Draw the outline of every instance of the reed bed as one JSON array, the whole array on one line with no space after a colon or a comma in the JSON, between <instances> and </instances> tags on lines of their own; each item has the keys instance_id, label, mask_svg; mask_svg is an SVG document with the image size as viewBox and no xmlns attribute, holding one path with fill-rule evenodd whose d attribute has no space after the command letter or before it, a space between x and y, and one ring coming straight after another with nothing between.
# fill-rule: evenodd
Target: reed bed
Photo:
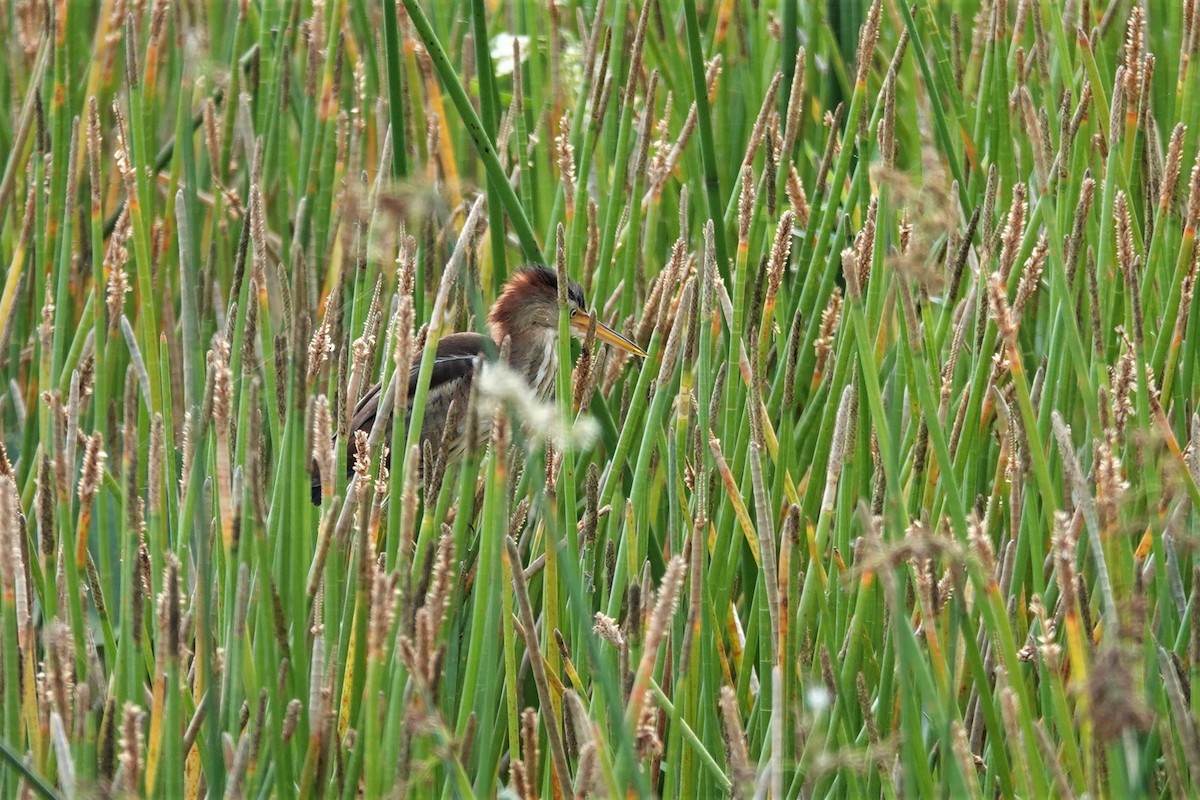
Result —
<instances>
[{"instance_id":1,"label":"reed bed","mask_svg":"<svg viewBox=\"0 0 1200 800\"><path fill-rule=\"evenodd\" d=\"M18 0L0 5L0 265L0 797L904 797L1184 796L1200 792L1200 560L1200 310L1194 307L1200 213L1200 2L1059 0L817 3L698 0L96 2ZM536 260L580 281L596 314L649 351L644 362L564 336L553 408L501 380L483 381L455 424L492 423L489 445L456 461L422 442L420 418L347 441L354 402L376 381L395 420L425 408L435 343L448 331L478 329L508 273ZM415 397L398 390L411 363L420 371ZM323 485L319 507L308 498L314 467Z\"/></svg>"}]
</instances>

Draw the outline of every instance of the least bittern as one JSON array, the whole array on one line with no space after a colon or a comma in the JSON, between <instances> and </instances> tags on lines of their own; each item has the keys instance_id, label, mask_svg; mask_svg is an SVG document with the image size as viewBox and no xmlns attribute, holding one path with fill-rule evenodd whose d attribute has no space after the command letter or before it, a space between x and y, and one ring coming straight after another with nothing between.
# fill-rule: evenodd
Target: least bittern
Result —
<instances>
[{"instance_id":1,"label":"least bittern","mask_svg":"<svg viewBox=\"0 0 1200 800\"><path fill-rule=\"evenodd\" d=\"M439 444L453 401L464 405L469 401L476 364L487 357L488 350L508 341L508 365L521 376L542 400L553 398L558 364L558 278L554 271L541 265L523 267L510 277L490 311L488 318L489 335L472 332L453 333L442 337L437 344L422 426L422 452L427 440L435 447ZM354 432L361 430L369 433L374 426L382 388L377 383L358 401L350 426L348 468L351 472L355 457ZM582 339L590 328L591 321L581 287L571 280L567 292L571 335ZM594 331L596 339L643 358L647 355L636 343L597 320ZM410 402L417 389L420 356L409 370L408 389ZM460 432L458 439L450 442L449 457L454 458L468 449L464 433ZM314 470L312 486L312 502L319 505L322 493L321 476ZM490 420L482 420L477 429L480 447L488 439Z\"/></svg>"}]
</instances>

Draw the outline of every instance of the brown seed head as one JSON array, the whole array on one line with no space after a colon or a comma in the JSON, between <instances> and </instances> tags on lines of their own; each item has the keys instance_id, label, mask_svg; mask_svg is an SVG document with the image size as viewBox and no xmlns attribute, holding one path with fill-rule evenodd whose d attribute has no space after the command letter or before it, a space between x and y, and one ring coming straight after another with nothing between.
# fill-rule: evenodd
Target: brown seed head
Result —
<instances>
[{"instance_id":1,"label":"brown seed head","mask_svg":"<svg viewBox=\"0 0 1200 800\"><path fill-rule=\"evenodd\" d=\"M1039 287L1048 252L1048 245L1046 237L1043 233L1033 251L1023 267L1016 297L1013 306L1013 317L1019 322L1025 309L1034 297Z\"/></svg>"},{"instance_id":2,"label":"brown seed head","mask_svg":"<svg viewBox=\"0 0 1200 800\"><path fill-rule=\"evenodd\" d=\"M1145 12L1140 3L1133 3L1127 25L1124 53L1124 63L1125 71L1124 82L1126 98L1132 109L1137 107L1142 86L1142 71L1145 66L1144 60Z\"/></svg>"},{"instance_id":3,"label":"brown seed head","mask_svg":"<svg viewBox=\"0 0 1200 800\"><path fill-rule=\"evenodd\" d=\"M744 164L740 172L740 189L738 207L738 230L739 244L748 242L750 224L752 219L754 202L753 181L753 173L751 165Z\"/></svg>"},{"instance_id":4,"label":"brown seed head","mask_svg":"<svg viewBox=\"0 0 1200 800\"><path fill-rule=\"evenodd\" d=\"M1131 218L1127 197L1123 191L1118 191L1116 196L1114 209L1117 226L1117 239L1119 263L1122 270L1127 276L1131 274L1136 256L1134 249Z\"/></svg>"},{"instance_id":5,"label":"brown seed head","mask_svg":"<svg viewBox=\"0 0 1200 800\"><path fill-rule=\"evenodd\" d=\"M795 216L791 210L784 212L779 221L771 253L767 294L767 300L768 306L772 303L781 286L784 273L786 269L792 241L792 233Z\"/></svg>"},{"instance_id":6,"label":"brown seed head","mask_svg":"<svg viewBox=\"0 0 1200 800\"><path fill-rule=\"evenodd\" d=\"M1027 208L1026 199L1027 191L1024 183L1017 183L1013 188L1012 203L1002 237L1002 244L1000 264L1000 274L1002 282L1006 282L1016 261L1025 227Z\"/></svg>"},{"instance_id":7,"label":"brown seed head","mask_svg":"<svg viewBox=\"0 0 1200 800\"><path fill-rule=\"evenodd\" d=\"M1200 225L1200 153L1198 152L1197 161L1190 175L1188 205L1185 220L1186 229L1194 234Z\"/></svg>"},{"instance_id":8,"label":"brown seed head","mask_svg":"<svg viewBox=\"0 0 1200 800\"><path fill-rule=\"evenodd\" d=\"M755 771L753 764L750 759L741 722L741 713L734 689L729 686L721 686L718 703L721 714L721 730L725 743L726 757L731 769L733 782L732 793L735 798L748 798L752 796Z\"/></svg>"},{"instance_id":9,"label":"brown seed head","mask_svg":"<svg viewBox=\"0 0 1200 800\"><path fill-rule=\"evenodd\" d=\"M794 164L789 164L789 171L785 189L792 209L796 216L798 227L807 227L811 211L806 194Z\"/></svg>"},{"instance_id":10,"label":"brown seed head","mask_svg":"<svg viewBox=\"0 0 1200 800\"><path fill-rule=\"evenodd\" d=\"M861 287L859 281L858 259L854 248L847 248L842 250L841 257L842 269L848 298L852 301L858 300L861 296Z\"/></svg>"},{"instance_id":11,"label":"brown seed head","mask_svg":"<svg viewBox=\"0 0 1200 800\"><path fill-rule=\"evenodd\" d=\"M858 48L856 52L858 61L855 86L865 86L867 76L874 51L879 39L881 16L881 4L879 0L875 0L871 6L860 33Z\"/></svg>"},{"instance_id":12,"label":"brown seed head","mask_svg":"<svg viewBox=\"0 0 1200 800\"><path fill-rule=\"evenodd\" d=\"M1182 165L1182 152L1186 127L1182 122L1177 124L1173 130L1169 141L1163 181L1160 191L1159 202L1163 208L1169 207L1175 198Z\"/></svg>"},{"instance_id":13,"label":"brown seed head","mask_svg":"<svg viewBox=\"0 0 1200 800\"><path fill-rule=\"evenodd\" d=\"M1005 341L1012 341L1016 334L1016 325L1007 297L1001 276L997 273L993 273L988 278L987 287L988 299L992 317L996 324L1000 335Z\"/></svg>"},{"instance_id":14,"label":"brown seed head","mask_svg":"<svg viewBox=\"0 0 1200 800\"><path fill-rule=\"evenodd\" d=\"M142 757L144 749L144 737L142 729L142 719L144 715L140 707L130 702L126 702L123 711L118 760L121 765L122 784L120 788L132 795L138 793L141 781Z\"/></svg>"}]
</instances>

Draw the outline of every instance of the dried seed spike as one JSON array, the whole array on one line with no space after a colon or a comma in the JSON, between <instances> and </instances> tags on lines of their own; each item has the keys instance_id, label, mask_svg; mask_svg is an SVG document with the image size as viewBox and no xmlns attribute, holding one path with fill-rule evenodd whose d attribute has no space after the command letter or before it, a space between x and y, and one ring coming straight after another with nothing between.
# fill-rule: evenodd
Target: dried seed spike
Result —
<instances>
[{"instance_id":1,"label":"dried seed spike","mask_svg":"<svg viewBox=\"0 0 1200 800\"><path fill-rule=\"evenodd\" d=\"M152 8L149 35L150 47L156 50L161 47L162 38L165 32L167 13L170 9L170 4L164 0L157 0Z\"/></svg>"},{"instance_id":2,"label":"dried seed spike","mask_svg":"<svg viewBox=\"0 0 1200 800\"><path fill-rule=\"evenodd\" d=\"M721 731L725 741L726 757L730 765L733 784L731 788L733 797L745 799L753 796L753 785L755 770L750 758L741 721L741 713L734 689L729 686L721 686L718 703L721 713Z\"/></svg>"},{"instance_id":3,"label":"dried seed spike","mask_svg":"<svg viewBox=\"0 0 1200 800\"><path fill-rule=\"evenodd\" d=\"M1053 179L1052 170L1053 146L1051 140L1049 117L1046 108L1043 106L1038 108L1031 127L1036 136L1034 151L1035 158L1039 163L1039 167L1042 186L1048 186ZM1022 92L1022 98L1029 97L1028 89L1023 87ZM1031 96L1028 101L1029 108L1033 105Z\"/></svg>"},{"instance_id":4,"label":"dried seed spike","mask_svg":"<svg viewBox=\"0 0 1200 800\"><path fill-rule=\"evenodd\" d=\"M798 306L794 315L789 332L785 363L785 373L783 395L783 408L789 408L794 404L795 392L796 372L801 351L803 335L803 324L802 309Z\"/></svg>"},{"instance_id":5,"label":"dried seed spike","mask_svg":"<svg viewBox=\"0 0 1200 800\"><path fill-rule=\"evenodd\" d=\"M221 186L222 168L221 160L222 146L222 132L214 100L210 98L206 98L202 106L201 114L205 146L213 176L216 186Z\"/></svg>"},{"instance_id":6,"label":"dried seed spike","mask_svg":"<svg viewBox=\"0 0 1200 800\"><path fill-rule=\"evenodd\" d=\"M537 733L537 712L532 708L524 708L520 720L521 742L521 755L531 774L537 775L540 756L538 744L539 740Z\"/></svg>"},{"instance_id":7,"label":"dried seed spike","mask_svg":"<svg viewBox=\"0 0 1200 800\"><path fill-rule=\"evenodd\" d=\"M1026 197L1027 193L1025 184L1019 182L1013 186L1012 201L1002 238L1002 244L999 275L1001 283L1006 283L1017 258L1025 228L1027 209Z\"/></svg>"},{"instance_id":8,"label":"dried seed spike","mask_svg":"<svg viewBox=\"0 0 1200 800\"><path fill-rule=\"evenodd\" d=\"M1093 91L1090 82L1085 81L1080 91L1080 97L1079 102L1070 120L1068 143L1064 144L1063 151L1065 155L1067 146L1073 141L1077 133L1090 106L1093 95ZM1064 155L1063 162L1063 169L1066 169L1066 159Z\"/></svg>"},{"instance_id":9,"label":"dried seed spike","mask_svg":"<svg viewBox=\"0 0 1200 800\"><path fill-rule=\"evenodd\" d=\"M150 445L148 453L147 482L148 509L151 516L156 515L159 511L162 499L162 483L165 443L164 421L161 412L155 412L151 425Z\"/></svg>"},{"instance_id":10,"label":"dried seed spike","mask_svg":"<svg viewBox=\"0 0 1200 800\"><path fill-rule=\"evenodd\" d=\"M658 734L658 730L660 711L651 703L647 703L643 708L637 723L634 736L634 746L637 757L640 761L660 758L663 752L663 744Z\"/></svg>"},{"instance_id":11,"label":"dried seed spike","mask_svg":"<svg viewBox=\"0 0 1200 800\"><path fill-rule=\"evenodd\" d=\"M294 734L300 718L300 714L303 709L301 700L294 698L287 705L282 726L282 738L284 742L288 742Z\"/></svg>"},{"instance_id":12,"label":"dried seed spike","mask_svg":"<svg viewBox=\"0 0 1200 800\"><path fill-rule=\"evenodd\" d=\"M758 114L752 128L747 147L742 162L743 168L750 166L754 160L758 149L762 143L769 115L776 108L776 96L779 86L783 79L783 72L776 71L767 89Z\"/></svg>"},{"instance_id":13,"label":"dried seed spike","mask_svg":"<svg viewBox=\"0 0 1200 800\"><path fill-rule=\"evenodd\" d=\"M760 261L755 275L746 316L743 335L752 342L763 325L762 313L765 305L765 297L769 266L768 255L764 254Z\"/></svg>"},{"instance_id":14,"label":"dried seed spike","mask_svg":"<svg viewBox=\"0 0 1200 800\"><path fill-rule=\"evenodd\" d=\"M100 175L100 162L102 158L102 144L101 127L97 99L94 95L89 97L86 131L86 139L92 209L93 215L100 215L102 199L102 191Z\"/></svg>"},{"instance_id":15,"label":"dried seed spike","mask_svg":"<svg viewBox=\"0 0 1200 800\"><path fill-rule=\"evenodd\" d=\"M792 235L795 216L793 212L789 210L784 212L780 219L771 252L767 296L767 307L771 306L781 286L784 272L787 266L792 244Z\"/></svg>"},{"instance_id":16,"label":"dried seed spike","mask_svg":"<svg viewBox=\"0 0 1200 800\"><path fill-rule=\"evenodd\" d=\"M212 418L218 430L227 434L232 423L232 405L233 401L232 374L229 365L229 345L219 334L212 339L212 347L209 352L209 367L211 371L213 388L212 399Z\"/></svg>"},{"instance_id":17,"label":"dried seed spike","mask_svg":"<svg viewBox=\"0 0 1200 800\"><path fill-rule=\"evenodd\" d=\"M884 86L884 112L879 122L878 133L879 151L882 157L885 168L890 170L895 169L896 147L895 136L896 74L894 69L889 69Z\"/></svg>"},{"instance_id":18,"label":"dried seed spike","mask_svg":"<svg viewBox=\"0 0 1200 800\"><path fill-rule=\"evenodd\" d=\"M145 746L141 721L144 714L139 706L127 701L123 708L121 733L118 744L119 748L118 760L121 766L119 773L122 777L120 789L134 796L140 791L142 764L142 754Z\"/></svg>"},{"instance_id":19,"label":"dried seed spike","mask_svg":"<svg viewBox=\"0 0 1200 800\"><path fill-rule=\"evenodd\" d=\"M335 458L333 444L332 415L328 399L325 394L319 394L313 399L310 425L312 449L311 456L316 465L322 486L332 487L334 479L334 470Z\"/></svg>"},{"instance_id":20,"label":"dried seed spike","mask_svg":"<svg viewBox=\"0 0 1200 800\"><path fill-rule=\"evenodd\" d=\"M553 151L556 155L556 164L558 168L568 217L573 216L576 190L576 179L574 147L571 143L570 112L565 112L559 120L559 131L553 141Z\"/></svg>"},{"instance_id":21,"label":"dried seed spike","mask_svg":"<svg viewBox=\"0 0 1200 800\"><path fill-rule=\"evenodd\" d=\"M834 287L833 293L829 295L829 303L821 314L821 326L817 333L816 341L812 345L816 352L816 364L812 369L812 377L817 381L825 373L829 362L829 357L833 355L834 336L841 321L841 291L840 287Z\"/></svg>"},{"instance_id":22,"label":"dried seed spike","mask_svg":"<svg viewBox=\"0 0 1200 800\"><path fill-rule=\"evenodd\" d=\"M1163 180L1159 200L1160 206L1164 211L1171 206L1176 196L1176 192L1181 171L1182 151L1186 126L1182 123L1178 123L1173 130L1170 138Z\"/></svg>"},{"instance_id":23,"label":"dried seed spike","mask_svg":"<svg viewBox=\"0 0 1200 800\"><path fill-rule=\"evenodd\" d=\"M179 660L182 635L180 624L181 614L180 563L173 553L167 553L166 560L165 588L159 600L163 639L166 643L166 654L168 659L175 661Z\"/></svg>"},{"instance_id":24,"label":"dried seed spike","mask_svg":"<svg viewBox=\"0 0 1200 800\"><path fill-rule=\"evenodd\" d=\"M1085 174L1080 190L1080 195L1075 210L1073 228L1068 240L1065 261L1065 267L1068 284L1073 284L1084 240L1085 227L1093 200L1096 182L1089 174Z\"/></svg>"},{"instance_id":25,"label":"dried seed spike","mask_svg":"<svg viewBox=\"0 0 1200 800\"><path fill-rule=\"evenodd\" d=\"M630 162L634 171L627 176L627 185L632 186L634 176L641 176L646 174L654 127L653 113L660 76L658 69L654 69L650 75L642 102L645 109L643 115L634 155Z\"/></svg>"},{"instance_id":26,"label":"dried seed spike","mask_svg":"<svg viewBox=\"0 0 1200 800\"><path fill-rule=\"evenodd\" d=\"M591 309L589 316L589 324L580 353L572 376L573 398L573 407L581 410L589 400L587 390L591 384L595 344L595 333L597 321L595 309Z\"/></svg>"},{"instance_id":27,"label":"dried seed spike","mask_svg":"<svg viewBox=\"0 0 1200 800\"><path fill-rule=\"evenodd\" d=\"M740 172L740 189L738 207L738 234L739 248L748 242L750 226L753 214L753 176L751 164L744 164Z\"/></svg>"},{"instance_id":28,"label":"dried seed spike","mask_svg":"<svg viewBox=\"0 0 1200 800\"><path fill-rule=\"evenodd\" d=\"M999 178L996 165L992 163L989 167L985 190L982 217L983 225L982 234L982 242L987 253L991 253L994 248L993 244L995 208L998 191Z\"/></svg>"},{"instance_id":29,"label":"dried seed spike","mask_svg":"<svg viewBox=\"0 0 1200 800\"><path fill-rule=\"evenodd\" d=\"M1184 25L1184 30L1181 39L1181 52L1188 55L1196 53L1200 42L1197 37L1200 32L1200 5L1194 0L1185 0L1182 18ZM1185 66L1182 62L1180 68L1182 76Z\"/></svg>"},{"instance_id":30,"label":"dried seed spike","mask_svg":"<svg viewBox=\"0 0 1200 800\"><path fill-rule=\"evenodd\" d=\"M673 95L669 90L666 97L662 114L654 125L654 133L649 166L647 168L647 193L643 200L643 207L649 198L659 192L669 176L667 172L667 159L670 152L670 124L673 107Z\"/></svg>"},{"instance_id":31,"label":"dried seed spike","mask_svg":"<svg viewBox=\"0 0 1200 800\"><path fill-rule=\"evenodd\" d=\"M1131 101L1127 88L1128 69L1124 64L1117 68L1114 81L1114 88L1111 103L1107 144L1108 152L1116 151L1122 128L1120 122L1128 107L1136 110L1136 103Z\"/></svg>"},{"instance_id":32,"label":"dried seed spike","mask_svg":"<svg viewBox=\"0 0 1200 800\"><path fill-rule=\"evenodd\" d=\"M951 14L950 26L952 61L954 84L959 92L963 90L965 70L963 60L963 51L961 21L957 12Z\"/></svg>"},{"instance_id":33,"label":"dried seed spike","mask_svg":"<svg viewBox=\"0 0 1200 800\"><path fill-rule=\"evenodd\" d=\"M307 357L306 380L308 384L312 384L320 371L330 359L334 351L334 345L331 334L331 321L329 317L329 306L327 306L324 318L313 334L308 345ZM336 296L330 299L336 301Z\"/></svg>"},{"instance_id":34,"label":"dried seed spike","mask_svg":"<svg viewBox=\"0 0 1200 800\"><path fill-rule=\"evenodd\" d=\"M947 249L947 259L953 258L953 261L949 263L950 283L945 295L946 301L952 303L957 299L966 267L981 215L978 205L973 211L969 219L965 230L953 251Z\"/></svg>"},{"instance_id":35,"label":"dried seed spike","mask_svg":"<svg viewBox=\"0 0 1200 800\"><path fill-rule=\"evenodd\" d=\"M613 83L610 75L609 79L597 85L598 98L591 104L592 112L590 123L593 129L598 129L603 125L603 121L607 112L607 108L610 101ZM536 137L531 136L531 150L533 144L536 144ZM606 47L608 42L606 39Z\"/></svg>"},{"instance_id":36,"label":"dried seed spike","mask_svg":"<svg viewBox=\"0 0 1200 800\"><path fill-rule=\"evenodd\" d=\"M794 164L790 164L785 188L792 210L796 214L798 226L802 228L807 227L811 212L806 193Z\"/></svg>"},{"instance_id":37,"label":"dried seed spike","mask_svg":"<svg viewBox=\"0 0 1200 800\"><path fill-rule=\"evenodd\" d=\"M1112 396L1112 424L1117 434L1123 434L1128 421L1135 413L1134 403L1132 399L1137 387L1137 376L1135 352L1133 345L1130 341L1123 326L1118 326L1116 332L1120 341L1120 350L1116 363L1109 368L1109 380Z\"/></svg>"},{"instance_id":38,"label":"dried seed spike","mask_svg":"<svg viewBox=\"0 0 1200 800\"><path fill-rule=\"evenodd\" d=\"M951 394L956 365L962 350L966 335L969 317L968 310L974 307L975 290L972 288L959 306L957 313L958 320L955 325L950 353L944 365L942 372L941 401L939 409L939 416L944 422Z\"/></svg>"},{"instance_id":39,"label":"dried seed spike","mask_svg":"<svg viewBox=\"0 0 1200 800\"><path fill-rule=\"evenodd\" d=\"M135 28L135 22L132 16L127 16L125 20L125 33L124 37L125 51L125 65L127 88L131 91L138 86L140 72L137 61L138 53L137 43L141 40Z\"/></svg>"},{"instance_id":40,"label":"dried seed spike","mask_svg":"<svg viewBox=\"0 0 1200 800\"><path fill-rule=\"evenodd\" d=\"M857 414L858 395L855 383L851 382L844 387L839 403L831 445L829 460L826 472L826 482L821 505L822 510L832 511L835 501L838 482L846 456L852 452Z\"/></svg>"},{"instance_id":41,"label":"dried seed spike","mask_svg":"<svg viewBox=\"0 0 1200 800\"><path fill-rule=\"evenodd\" d=\"M563 692L564 706L564 730L572 735L576 746L576 752L593 743L594 738L591 724L586 707L576 692L570 688Z\"/></svg>"},{"instance_id":42,"label":"dried seed spike","mask_svg":"<svg viewBox=\"0 0 1200 800\"><path fill-rule=\"evenodd\" d=\"M513 758L510 765L510 784L512 790L520 800L534 800L535 796L531 782L525 766L522 760L518 758Z\"/></svg>"},{"instance_id":43,"label":"dried seed spike","mask_svg":"<svg viewBox=\"0 0 1200 800\"><path fill-rule=\"evenodd\" d=\"M595 199L589 197L587 208L587 237L585 250L583 274L585 294L590 294L594 284L595 272L599 257L599 249L600 231L598 223L598 209Z\"/></svg>"},{"instance_id":44,"label":"dried seed spike","mask_svg":"<svg viewBox=\"0 0 1200 800\"><path fill-rule=\"evenodd\" d=\"M831 113L827 112L823 121L828 130L825 147L820 164L817 171L817 179L814 190L814 197L819 198L824 195L836 151L839 147L839 135L843 113L845 112L844 104L839 103Z\"/></svg>"},{"instance_id":45,"label":"dried seed spike","mask_svg":"<svg viewBox=\"0 0 1200 800\"><path fill-rule=\"evenodd\" d=\"M23 583L26 569L23 542L24 535L20 519L20 503L13 474L9 472L0 472L0 585L6 593L11 591L16 595L17 607L17 617L19 629L24 627L28 614L28 608L25 604L26 592L20 588Z\"/></svg>"},{"instance_id":46,"label":"dried seed spike","mask_svg":"<svg viewBox=\"0 0 1200 800\"><path fill-rule=\"evenodd\" d=\"M674 371L678 354L682 348L682 339L686 337L691 315L694 310L694 298L696 277L692 276L685 286L678 305L678 315L673 321L662 356L663 360L659 368L657 386L667 386Z\"/></svg>"},{"instance_id":47,"label":"dried seed spike","mask_svg":"<svg viewBox=\"0 0 1200 800\"><path fill-rule=\"evenodd\" d=\"M263 191L261 183L262 157L262 141L261 136L256 143L253 173L257 180L252 178L250 189L250 238L253 245L252 258L253 275L257 280L261 292L266 286L267 244Z\"/></svg>"},{"instance_id":48,"label":"dried seed spike","mask_svg":"<svg viewBox=\"0 0 1200 800\"><path fill-rule=\"evenodd\" d=\"M630 52L628 77L624 92L621 99L623 103L632 102L636 88L642 69L642 59L650 8L652 4L651 0L644 0L641 9Z\"/></svg>"},{"instance_id":49,"label":"dried seed spike","mask_svg":"<svg viewBox=\"0 0 1200 800\"><path fill-rule=\"evenodd\" d=\"M1051 545L1055 561L1055 579L1059 586L1064 608L1069 616L1079 614L1077 603L1075 562L1076 558L1077 538L1071 514L1059 510L1055 515L1055 528ZM1082 515L1077 512L1078 517L1082 521Z\"/></svg>"},{"instance_id":50,"label":"dried seed spike","mask_svg":"<svg viewBox=\"0 0 1200 800\"><path fill-rule=\"evenodd\" d=\"M1200 153L1198 153L1195 166L1191 172L1189 184L1189 191L1187 212L1185 218L1185 232L1191 232L1194 236L1200 224Z\"/></svg>"},{"instance_id":51,"label":"dried seed spike","mask_svg":"<svg viewBox=\"0 0 1200 800\"><path fill-rule=\"evenodd\" d=\"M1016 297L1013 306L1013 313L1015 320L1019 323L1025 308L1034 297L1038 289L1048 253L1048 244L1044 232L1040 237L1033 251L1023 267Z\"/></svg>"},{"instance_id":52,"label":"dried seed spike","mask_svg":"<svg viewBox=\"0 0 1200 800\"><path fill-rule=\"evenodd\" d=\"M1145 67L1144 41L1145 35L1145 12L1140 3L1133 3L1131 8L1127 26L1123 64L1126 70L1124 80L1126 98L1130 108L1138 109L1142 87L1142 71Z\"/></svg>"},{"instance_id":53,"label":"dried seed spike","mask_svg":"<svg viewBox=\"0 0 1200 800\"><path fill-rule=\"evenodd\" d=\"M842 269L846 287L847 297L852 301L858 301L861 296L861 288L859 282L859 267L857 254L853 248L842 249L841 257Z\"/></svg>"},{"instance_id":54,"label":"dried seed spike","mask_svg":"<svg viewBox=\"0 0 1200 800\"><path fill-rule=\"evenodd\" d=\"M56 551L56 540L54 510L56 501L55 494L55 482L52 475L52 463L49 455L43 455L40 464L39 475L37 481L37 497L36 516L39 533L40 553L44 570L49 565Z\"/></svg>"},{"instance_id":55,"label":"dried seed spike","mask_svg":"<svg viewBox=\"0 0 1200 800\"><path fill-rule=\"evenodd\" d=\"M859 270L857 285L860 291L864 290L871 275L876 247L878 202L878 196L872 196L868 206L867 214L860 237L856 237L858 270ZM903 226L901 231L903 240Z\"/></svg>"},{"instance_id":56,"label":"dried seed spike","mask_svg":"<svg viewBox=\"0 0 1200 800\"><path fill-rule=\"evenodd\" d=\"M992 42L998 44L1007 38L1007 31L1008 13L1007 0L1000 0L992 5L991 10L992 14L989 29L989 36Z\"/></svg>"},{"instance_id":57,"label":"dried seed spike","mask_svg":"<svg viewBox=\"0 0 1200 800\"><path fill-rule=\"evenodd\" d=\"M1140 258L1134 254L1132 227L1127 201L1123 193L1118 192L1116 213L1117 219L1118 252L1122 271L1132 307L1134 340L1141 346L1144 335L1144 323L1141 304L1141 295L1138 271Z\"/></svg>"},{"instance_id":58,"label":"dried seed spike","mask_svg":"<svg viewBox=\"0 0 1200 800\"><path fill-rule=\"evenodd\" d=\"M874 51L879 39L881 16L881 5L880 0L873 1L861 30L857 51L856 49L858 63L856 73L855 86L865 86L870 64Z\"/></svg>"},{"instance_id":59,"label":"dried seed spike","mask_svg":"<svg viewBox=\"0 0 1200 800\"><path fill-rule=\"evenodd\" d=\"M801 118L806 75L806 50L804 46L800 46L797 51L790 88L784 132L781 160L790 161L799 132Z\"/></svg>"},{"instance_id":60,"label":"dried seed spike","mask_svg":"<svg viewBox=\"0 0 1200 800\"><path fill-rule=\"evenodd\" d=\"M566 259L565 229L561 221L556 227L556 262L558 303L561 308L568 305L568 271Z\"/></svg>"},{"instance_id":61,"label":"dried seed spike","mask_svg":"<svg viewBox=\"0 0 1200 800\"><path fill-rule=\"evenodd\" d=\"M1098 354L1105 352L1100 314L1100 299L1096 260L1093 249L1089 246L1087 253L1086 267L1087 289L1089 294L1090 308L1090 320L1093 337L1094 352Z\"/></svg>"},{"instance_id":62,"label":"dried seed spike","mask_svg":"<svg viewBox=\"0 0 1200 800\"><path fill-rule=\"evenodd\" d=\"M687 570L687 563L682 556L676 555L668 563L643 642L643 654L637 669L626 712L626 721L632 723L640 718L654 665L669 624L676 610L680 593Z\"/></svg>"},{"instance_id":63,"label":"dried seed spike","mask_svg":"<svg viewBox=\"0 0 1200 800\"><path fill-rule=\"evenodd\" d=\"M1002 340L1012 342L1016 334L1016 328L1011 309L1008 303L1005 289L1000 277L997 273L992 273L989 277L987 283L988 300L990 309Z\"/></svg>"},{"instance_id":64,"label":"dried seed spike","mask_svg":"<svg viewBox=\"0 0 1200 800\"><path fill-rule=\"evenodd\" d=\"M422 466L421 444L413 444L407 454L404 464L404 479L401 499L400 550L407 563L411 563L415 550L415 541L414 537L416 520L417 500L417 492L422 472L430 473L435 468L428 461ZM424 443L431 447L428 438Z\"/></svg>"},{"instance_id":65,"label":"dried seed spike","mask_svg":"<svg viewBox=\"0 0 1200 800\"><path fill-rule=\"evenodd\" d=\"M1186 324L1189 319L1191 305L1193 300L1198 271L1200 271L1200 247L1193 254L1191 267L1184 277L1181 292L1179 311L1176 318L1176 325L1173 341L1182 341Z\"/></svg>"}]
</instances>

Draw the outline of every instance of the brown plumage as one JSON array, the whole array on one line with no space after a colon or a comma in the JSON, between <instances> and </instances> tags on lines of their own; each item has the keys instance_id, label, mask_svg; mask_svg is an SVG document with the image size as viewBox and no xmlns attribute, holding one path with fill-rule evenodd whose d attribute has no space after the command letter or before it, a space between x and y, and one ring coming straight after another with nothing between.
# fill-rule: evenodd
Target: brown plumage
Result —
<instances>
[{"instance_id":1,"label":"brown plumage","mask_svg":"<svg viewBox=\"0 0 1200 800\"><path fill-rule=\"evenodd\" d=\"M427 441L434 447L439 446L452 403L457 399L462 405L468 401L477 362L487 357L489 347L498 348L507 339L509 343L508 363L542 399L553 397L557 364L558 340L558 281L555 271L541 265L523 267L511 276L489 313L488 322L489 336L471 332L453 333L441 338L436 348L421 435L422 451ZM347 443L349 475L355 459L353 433L360 430L370 432L375 422L381 391L377 383L369 389L357 403L350 425L351 435ZM580 339L587 332L589 320L582 289L572 280L567 292L572 334ZM647 355L636 344L602 323L596 322L596 338L640 356ZM409 409L416 391L421 355L417 354L408 375ZM455 458L467 449L466 437L460 433L450 441L449 459ZM320 476L314 467L312 485L312 502L319 505L322 494ZM485 420L479 427L480 446L486 442L489 430Z\"/></svg>"}]
</instances>

